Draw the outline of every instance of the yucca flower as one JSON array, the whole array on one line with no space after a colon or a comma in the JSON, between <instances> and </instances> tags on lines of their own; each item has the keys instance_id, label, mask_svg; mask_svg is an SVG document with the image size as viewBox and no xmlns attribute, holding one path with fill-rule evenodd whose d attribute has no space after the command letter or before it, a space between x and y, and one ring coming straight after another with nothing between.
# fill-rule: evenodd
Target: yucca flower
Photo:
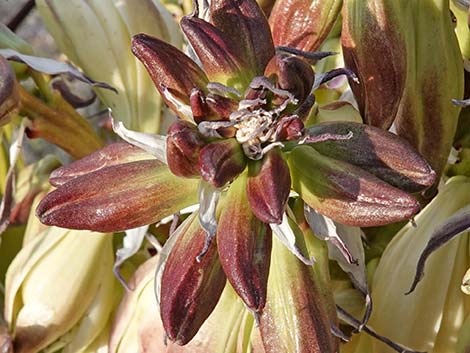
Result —
<instances>
[{"instance_id":1,"label":"yucca flower","mask_svg":"<svg viewBox=\"0 0 470 353\"><path fill-rule=\"evenodd\" d=\"M358 123L327 123L306 127L304 123L315 100L313 92L320 84L340 74L355 75L343 69L315 75L308 60L322 56L295 48L275 47L267 20L255 1L216 0L211 2L207 20L198 17L198 9L182 19L181 26L198 58L198 63L170 44L144 34L133 36L132 52L143 62L165 102L181 118L169 128L167 137L131 132L117 122L114 129L128 141L144 149L121 143L111 145L69 166L58 169L51 176L51 183L58 188L46 196L37 208L37 214L45 224L77 229L87 229L105 232L118 231L153 223L199 201L199 210L184 221L165 245L164 253L168 253L158 290L161 317L168 338L180 344L189 342L217 304L227 280L257 318L265 306L273 234L306 264L312 264L296 245L288 203L292 190L310 207L338 222L356 226L380 225L411 218L421 208L415 198L408 193L421 191L434 182L435 174L426 162L409 145L390 133Z\"/></svg>"}]
</instances>

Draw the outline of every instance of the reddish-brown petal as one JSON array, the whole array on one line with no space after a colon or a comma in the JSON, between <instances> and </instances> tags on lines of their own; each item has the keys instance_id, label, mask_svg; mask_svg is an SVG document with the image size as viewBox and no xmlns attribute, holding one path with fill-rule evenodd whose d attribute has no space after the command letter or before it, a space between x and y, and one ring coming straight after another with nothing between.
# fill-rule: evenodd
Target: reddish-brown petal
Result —
<instances>
[{"instance_id":1,"label":"reddish-brown petal","mask_svg":"<svg viewBox=\"0 0 470 353\"><path fill-rule=\"evenodd\" d=\"M257 4L255 0L213 0L210 5L210 19L213 24L222 31L230 42L231 47L235 49L239 56L244 57L256 75L262 75L267 64L274 54L274 47L268 22L264 14Z\"/></svg>"},{"instance_id":2,"label":"reddish-brown petal","mask_svg":"<svg viewBox=\"0 0 470 353\"><path fill-rule=\"evenodd\" d=\"M318 49L329 33L336 20L342 5L342 0L324 0L320 1L308 0L277 0L273 8L269 20L273 36L274 42L276 46L287 46L296 48L305 51L314 51Z\"/></svg>"},{"instance_id":3,"label":"reddish-brown petal","mask_svg":"<svg viewBox=\"0 0 470 353\"><path fill-rule=\"evenodd\" d=\"M152 160L156 158L140 148L124 142L118 142L107 146L85 157L66 166L64 166L54 170L50 175L50 183L54 186L60 186L71 180L89 173L114 165L122 164L142 160Z\"/></svg>"},{"instance_id":4,"label":"reddish-brown petal","mask_svg":"<svg viewBox=\"0 0 470 353\"><path fill-rule=\"evenodd\" d=\"M206 181L217 187L220 187L232 180L244 170L246 165L246 161L244 153L241 147L235 139L227 139L208 144L201 149L199 156L199 165L201 177Z\"/></svg>"},{"instance_id":5,"label":"reddish-brown petal","mask_svg":"<svg viewBox=\"0 0 470 353\"><path fill-rule=\"evenodd\" d=\"M250 163L249 170L249 174L246 191L251 208L258 219L266 223L281 223L289 195L291 184L289 169L279 150L275 149L268 152L265 156L262 161Z\"/></svg>"},{"instance_id":6,"label":"reddish-brown petal","mask_svg":"<svg viewBox=\"0 0 470 353\"><path fill-rule=\"evenodd\" d=\"M185 121L177 121L170 126L167 137L167 147L166 147L168 166L171 172L177 176L186 177L195 177L199 176L199 168L198 163L200 150L205 144L198 132L197 128L195 125Z\"/></svg>"},{"instance_id":7,"label":"reddish-brown petal","mask_svg":"<svg viewBox=\"0 0 470 353\"><path fill-rule=\"evenodd\" d=\"M246 196L246 172L235 180L230 187L219 221L217 232L217 239L220 261L229 281L234 289L250 309L256 312L262 310L265 305L272 239L270 226L263 223L253 214Z\"/></svg>"},{"instance_id":8,"label":"reddish-brown petal","mask_svg":"<svg viewBox=\"0 0 470 353\"><path fill-rule=\"evenodd\" d=\"M181 209L197 202L197 180L177 178L166 167L156 160L144 160L104 168L76 178L69 181L47 195L38 206L36 213L44 224L74 229L85 229L103 232L113 232L137 227L155 222L180 210Z\"/></svg>"},{"instance_id":9,"label":"reddish-brown petal","mask_svg":"<svg viewBox=\"0 0 470 353\"><path fill-rule=\"evenodd\" d=\"M168 99L168 92L184 104L189 104L189 96L194 88L205 90L208 80L206 76L196 63L178 49L167 43L156 38L143 34L137 34L132 39L132 52L144 65L149 73L156 87L169 106L179 115L181 114L176 105L171 99Z\"/></svg>"},{"instance_id":10,"label":"reddish-brown petal","mask_svg":"<svg viewBox=\"0 0 470 353\"><path fill-rule=\"evenodd\" d=\"M353 164L365 170L392 185L409 192L419 192L435 183L436 174L429 165L407 141L389 132L368 125L351 122L332 122L318 124L308 129L308 135L312 136L331 135L345 136L352 131L352 137L347 139L333 139L312 144L317 151L326 156Z\"/></svg>"},{"instance_id":11,"label":"reddish-brown petal","mask_svg":"<svg viewBox=\"0 0 470 353\"><path fill-rule=\"evenodd\" d=\"M199 263L196 259L204 247L206 233L201 227L196 216L189 223L185 223L175 232L182 232L167 260L162 277L160 297L160 312L164 327L169 339L181 345L188 343L194 336L215 307L226 283L226 279L218 257L216 241L213 241Z\"/></svg>"},{"instance_id":12,"label":"reddish-brown petal","mask_svg":"<svg viewBox=\"0 0 470 353\"><path fill-rule=\"evenodd\" d=\"M311 147L307 146L298 146L290 153L288 161L290 168L293 188L310 207L338 222L349 225L362 227L382 225L409 219L420 210L419 204L414 197L388 184L369 173L351 164L324 156Z\"/></svg>"},{"instance_id":13,"label":"reddish-brown petal","mask_svg":"<svg viewBox=\"0 0 470 353\"><path fill-rule=\"evenodd\" d=\"M195 17L185 16L181 21L181 27L196 53L201 62L210 81L219 82L229 86L238 88L242 91L246 88L254 75L253 70L245 61L243 54L232 49L230 41L226 37L224 33L211 24L201 19Z\"/></svg>"}]
</instances>

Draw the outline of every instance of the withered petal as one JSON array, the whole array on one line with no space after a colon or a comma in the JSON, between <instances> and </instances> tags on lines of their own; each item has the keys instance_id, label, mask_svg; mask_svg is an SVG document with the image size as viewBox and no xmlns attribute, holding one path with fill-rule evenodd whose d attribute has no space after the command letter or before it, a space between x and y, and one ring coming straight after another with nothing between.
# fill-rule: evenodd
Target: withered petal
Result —
<instances>
[{"instance_id":1,"label":"withered petal","mask_svg":"<svg viewBox=\"0 0 470 353\"><path fill-rule=\"evenodd\" d=\"M176 230L183 232L175 244L168 258L162 277L160 297L160 312L164 327L169 339L181 345L188 343L194 336L215 307L226 283L226 278L219 261L216 242L211 243L208 250L198 263L196 259L204 247L206 233L199 224L196 216L192 222L184 226L187 228Z\"/></svg>"},{"instance_id":2,"label":"withered petal","mask_svg":"<svg viewBox=\"0 0 470 353\"><path fill-rule=\"evenodd\" d=\"M182 19L180 24L182 29L192 46L201 62L210 81L220 82L226 86L246 88L254 75L250 67L246 62L242 52L236 52L231 46L229 41L224 33L210 23L195 17L187 16Z\"/></svg>"},{"instance_id":3,"label":"withered petal","mask_svg":"<svg viewBox=\"0 0 470 353\"><path fill-rule=\"evenodd\" d=\"M255 75L262 75L267 64L275 52L270 29L265 15L254 0L213 0L210 5L210 19L213 24L223 32L236 52L245 57L251 68L255 69Z\"/></svg>"},{"instance_id":4,"label":"withered petal","mask_svg":"<svg viewBox=\"0 0 470 353\"><path fill-rule=\"evenodd\" d=\"M169 106L179 115L179 111L175 103L168 99L165 89L172 93L178 99L184 103L189 105L189 97L193 88L204 90L208 82L208 78L195 62L178 49L171 45L163 41L145 34L137 34L132 39L132 52L144 65L149 73L156 87Z\"/></svg>"},{"instance_id":5,"label":"withered petal","mask_svg":"<svg viewBox=\"0 0 470 353\"><path fill-rule=\"evenodd\" d=\"M218 251L221 263L229 281L234 289L246 304L249 309L258 312L262 310L266 301L267 286L272 240L272 235L270 227L255 216L250 208L246 195L246 172L235 180L230 187L219 221L217 236Z\"/></svg>"},{"instance_id":6,"label":"withered petal","mask_svg":"<svg viewBox=\"0 0 470 353\"><path fill-rule=\"evenodd\" d=\"M142 160L155 160L155 157L141 149L125 142L117 142L109 145L89 155L66 166L55 169L50 175L50 183L54 186L60 186L71 180L89 173L114 165L122 164Z\"/></svg>"},{"instance_id":7,"label":"withered petal","mask_svg":"<svg viewBox=\"0 0 470 353\"><path fill-rule=\"evenodd\" d=\"M187 206L197 203L197 180L177 178L166 167L156 160L144 160L119 165L115 165L98 170L71 180L50 193L41 201L36 210L36 214L44 224L74 229L85 229L103 232L114 232L137 227L155 222L178 211Z\"/></svg>"},{"instance_id":8,"label":"withered petal","mask_svg":"<svg viewBox=\"0 0 470 353\"><path fill-rule=\"evenodd\" d=\"M309 146L298 146L290 153L288 161L290 168L293 188L309 206L315 209L320 213L338 222L348 225L363 227L383 225L409 219L420 210L419 204L414 197L388 184L369 173L351 164L324 156Z\"/></svg>"},{"instance_id":9,"label":"withered petal","mask_svg":"<svg viewBox=\"0 0 470 353\"><path fill-rule=\"evenodd\" d=\"M290 191L291 185L291 180L288 166L279 150L275 149L268 152L261 162L252 162L249 167L249 174L246 191L250 206L257 218L266 223L281 223Z\"/></svg>"},{"instance_id":10,"label":"withered petal","mask_svg":"<svg viewBox=\"0 0 470 353\"><path fill-rule=\"evenodd\" d=\"M315 149L323 155L350 163L363 169L392 185L408 192L418 192L432 185L436 179L436 174L430 166L408 142L394 134L372 126L351 122L328 122L312 126L307 130L307 134L313 136L328 135L346 135L352 132L352 137L347 139L335 139L312 144Z\"/></svg>"}]
</instances>

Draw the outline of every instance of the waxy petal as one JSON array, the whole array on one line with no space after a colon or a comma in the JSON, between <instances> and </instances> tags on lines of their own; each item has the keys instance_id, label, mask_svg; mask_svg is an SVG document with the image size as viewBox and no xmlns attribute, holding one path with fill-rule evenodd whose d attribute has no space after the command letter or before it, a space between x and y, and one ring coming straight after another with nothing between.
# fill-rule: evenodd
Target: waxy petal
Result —
<instances>
[{"instance_id":1,"label":"waxy petal","mask_svg":"<svg viewBox=\"0 0 470 353\"><path fill-rule=\"evenodd\" d=\"M220 216L217 234L218 251L221 263L229 281L234 289L250 309L256 312L261 311L265 305L272 239L270 227L259 220L253 213L248 202L246 194L246 184L247 180L246 172L237 178L231 185Z\"/></svg>"},{"instance_id":2,"label":"waxy petal","mask_svg":"<svg viewBox=\"0 0 470 353\"><path fill-rule=\"evenodd\" d=\"M349 225L363 227L381 225L409 219L420 210L419 204L414 197L388 184L359 168L350 164L324 156L308 146L298 146L290 154L288 161L290 168L293 188L309 206L315 209L320 213L338 222ZM312 168L305 168L306 165L316 167Z\"/></svg>"},{"instance_id":3,"label":"waxy petal","mask_svg":"<svg viewBox=\"0 0 470 353\"><path fill-rule=\"evenodd\" d=\"M305 51L314 51L318 49L329 33L335 22L342 6L342 0L324 0L320 1L310 0L277 0L273 8L269 20L275 45L293 47Z\"/></svg>"},{"instance_id":4,"label":"waxy petal","mask_svg":"<svg viewBox=\"0 0 470 353\"><path fill-rule=\"evenodd\" d=\"M168 166L170 170L174 175L182 177L195 177L199 176L199 171L198 162L200 149L204 146L205 143L199 134L196 125L183 121L177 121L171 125L168 131L167 142L167 156Z\"/></svg>"},{"instance_id":5,"label":"waxy petal","mask_svg":"<svg viewBox=\"0 0 470 353\"><path fill-rule=\"evenodd\" d=\"M293 353L333 353L337 351L338 341L330 332L330 320L328 314L327 304L314 281L313 269L301 262L285 247L275 239L273 245L270 274L268 284L268 298L266 306L260 317L260 329L266 353L288 352ZM304 251L306 247L304 242L302 246Z\"/></svg>"},{"instance_id":6,"label":"waxy petal","mask_svg":"<svg viewBox=\"0 0 470 353\"><path fill-rule=\"evenodd\" d=\"M85 157L66 166L55 169L50 175L50 183L54 186L60 186L71 180L89 173L108 167L121 164L143 160L154 160L155 157L141 149L130 144L122 142L118 142L107 146Z\"/></svg>"},{"instance_id":7,"label":"waxy petal","mask_svg":"<svg viewBox=\"0 0 470 353\"><path fill-rule=\"evenodd\" d=\"M0 126L8 123L10 114L13 111L18 107L19 103L19 94L16 81L15 75L9 64L6 59L0 56Z\"/></svg>"},{"instance_id":8,"label":"waxy petal","mask_svg":"<svg viewBox=\"0 0 470 353\"><path fill-rule=\"evenodd\" d=\"M268 22L262 11L254 0L216 0L210 2L210 21L225 34L226 37L230 42L231 47L235 49L239 56L245 58L251 68L255 69L255 75L262 75L267 64L274 54L274 47Z\"/></svg>"},{"instance_id":9,"label":"waxy petal","mask_svg":"<svg viewBox=\"0 0 470 353\"><path fill-rule=\"evenodd\" d=\"M146 160L107 167L74 179L48 194L41 202L36 210L36 214L44 224L75 229L86 229L104 232L113 232L137 227L155 222L178 211L183 208L197 202L197 180L185 179L178 178L171 174L167 167L155 160Z\"/></svg>"},{"instance_id":10,"label":"waxy petal","mask_svg":"<svg viewBox=\"0 0 470 353\"><path fill-rule=\"evenodd\" d=\"M346 135L352 132L351 138L345 139L333 139L312 144L315 149L323 155L350 163L363 169L392 185L409 192L418 192L432 185L436 179L436 174L427 163L408 142L395 135L384 130L363 124L351 122L332 122L314 125L307 130L307 135L315 137L323 135Z\"/></svg>"},{"instance_id":11,"label":"waxy petal","mask_svg":"<svg viewBox=\"0 0 470 353\"><path fill-rule=\"evenodd\" d=\"M201 149L199 156L199 163L200 173L202 178L216 187L220 187L232 180L244 170L246 165L246 159L243 151L241 147L235 139L225 139L227 140L218 141L208 144Z\"/></svg>"},{"instance_id":12,"label":"waxy petal","mask_svg":"<svg viewBox=\"0 0 470 353\"><path fill-rule=\"evenodd\" d=\"M268 152L265 156L262 161L249 163L249 174L246 191L251 208L258 219L265 223L281 223L290 191L291 184L291 180L288 166L279 150L275 149Z\"/></svg>"},{"instance_id":13,"label":"waxy petal","mask_svg":"<svg viewBox=\"0 0 470 353\"><path fill-rule=\"evenodd\" d=\"M243 91L248 85L254 75L241 53L237 53L230 45L231 44L224 33L211 24L201 19L195 17L185 16L181 21L181 27L201 62L205 72L210 81L218 82L233 87L238 88Z\"/></svg>"},{"instance_id":14,"label":"waxy petal","mask_svg":"<svg viewBox=\"0 0 470 353\"><path fill-rule=\"evenodd\" d=\"M215 307L224 288L226 281L217 253L217 246L215 241L211 243L208 250L198 263L196 259L204 247L206 233L199 224L199 220L195 217L190 223L183 224L184 228L176 231L183 232L175 244L169 256L162 275L160 311L164 327L169 339L181 345L188 343L194 336Z\"/></svg>"},{"instance_id":15,"label":"waxy petal","mask_svg":"<svg viewBox=\"0 0 470 353\"><path fill-rule=\"evenodd\" d=\"M156 87L166 102L173 110L177 114L182 115L177 106L168 96L168 92L185 104L189 104L189 97L193 88L205 89L208 80L206 76L196 63L178 49L163 41L153 37L143 34L137 34L132 39L132 51L137 58L143 63L150 75Z\"/></svg>"},{"instance_id":16,"label":"waxy petal","mask_svg":"<svg viewBox=\"0 0 470 353\"><path fill-rule=\"evenodd\" d=\"M276 54L271 60L265 71L265 76L269 77L274 74L277 79L277 84L279 88L289 91L293 94L300 104L303 102L310 93L314 82L314 73L310 65L302 59L298 57L286 54Z\"/></svg>"}]
</instances>

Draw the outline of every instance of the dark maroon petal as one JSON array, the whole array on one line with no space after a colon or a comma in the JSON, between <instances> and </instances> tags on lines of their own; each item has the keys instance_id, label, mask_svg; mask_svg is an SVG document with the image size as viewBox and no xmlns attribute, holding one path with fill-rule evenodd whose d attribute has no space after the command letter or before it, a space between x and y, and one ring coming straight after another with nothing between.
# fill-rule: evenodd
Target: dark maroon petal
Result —
<instances>
[{"instance_id":1,"label":"dark maroon petal","mask_svg":"<svg viewBox=\"0 0 470 353\"><path fill-rule=\"evenodd\" d=\"M230 98L229 98L214 94L208 94L207 99L206 97L206 102L211 110L218 118L217 120L229 120L230 114L238 109L238 102Z\"/></svg>"},{"instance_id":2,"label":"dark maroon petal","mask_svg":"<svg viewBox=\"0 0 470 353\"><path fill-rule=\"evenodd\" d=\"M208 250L198 263L196 259L204 247L206 233L199 224L198 217L194 217L190 223L185 223L175 232L182 232L169 256L162 275L160 298L160 312L164 327L169 339L181 345L188 343L194 336L215 307L226 283L226 278L219 261L216 242L211 243Z\"/></svg>"},{"instance_id":3,"label":"dark maroon petal","mask_svg":"<svg viewBox=\"0 0 470 353\"><path fill-rule=\"evenodd\" d=\"M274 47L268 22L262 11L254 0L213 0L210 5L210 19L212 23L224 33L231 46L240 56L245 57L247 62L254 71L256 75L262 75L267 64L274 54Z\"/></svg>"},{"instance_id":4,"label":"dark maroon petal","mask_svg":"<svg viewBox=\"0 0 470 353\"><path fill-rule=\"evenodd\" d=\"M189 104L189 96L194 88L204 90L209 80L196 63L178 49L167 43L156 38L143 34L137 34L132 39L132 52L144 65L149 73L156 87L169 106L178 114L180 114L174 102L168 99L168 92L185 104Z\"/></svg>"},{"instance_id":5,"label":"dark maroon petal","mask_svg":"<svg viewBox=\"0 0 470 353\"><path fill-rule=\"evenodd\" d=\"M271 151L264 157L262 161L250 163L249 170L249 174L246 191L251 208L258 219L265 223L281 223L290 191L291 185L291 181L289 169L280 152L276 149Z\"/></svg>"},{"instance_id":6,"label":"dark maroon petal","mask_svg":"<svg viewBox=\"0 0 470 353\"><path fill-rule=\"evenodd\" d=\"M253 213L248 202L246 194L246 173L236 179L231 185L218 223L217 236L218 250L221 263L229 281L234 289L251 310L258 312L262 310L266 301L267 284L269 271L272 236L269 225L262 223Z\"/></svg>"},{"instance_id":7,"label":"dark maroon petal","mask_svg":"<svg viewBox=\"0 0 470 353\"><path fill-rule=\"evenodd\" d=\"M308 129L307 134L311 136L332 135L346 135L352 132L352 137L347 139L333 139L313 144L314 148L323 155L350 163L363 169L392 185L409 192L418 192L432 185L436 179L436 174L429 165L408 142L394 134L368 125L351 122L333 122L318 124Z\"/></svg>"},{"instance_id":8,"label":"dark maroon petal","mask_svg":"<svg viewBox=\"0 0 470 353\"><path fill-rule=\"evenodd\" d=\"M174 175L184 177L195 177L199 176L199 168L198 163L200 150L205 144L198 132L197 128L195 125L185 121L177 121L170 126L167 137L167 147L166 147L168 166L170 170Z\"/></svg>"},{"instance_id":9,"label":"dark maroon petal","mask_svg":"<svg viewBox=\"0 0 470 353\"><path fill-rule=\"evenodd\" d=\"M388 184L369 173L351 164L324 156L311 147L307 146L297 146L289 155L288 163L290 167L293 188L309 206L315 209L320 213L338 222L348 225L363 227L383 225L409 219L420 210L419 204L414 197Z\"/></svg>"},{"instance_id":10,"label":"dark maroon petal","mask_svg":"<svg viewBox=\"0 0 470 353\"><path fill-rule=\"evenodd\" d=\"M275 77L279 88L286 90L292 93L299 102L300 105L310 93L314 82L314 73L310 65L302 59L291 55L283 54L276 54L271 60L265 71L265 76L269 77L274 75Z\"/></svg>"},{"instance_id":11,"label":"dark maroon petal","mask_svg":"<svg viewBox=\"0 0 470 353\"><path fill-rule=\"evenodd\" d=\"M50 193L41 201L36 211L37 215L44 224L74 229L85 229L103 232L113 232L137 227L156 222L163 218L172 214L189 205L197 203L197 180L177 178L166 167L156 160L144 160L107 167L71 180Z\"/></svg>"},{"instance_id":12,"label":"dark maroon petal","mask_svg":"<svg viewBox=\"0 0 470 353\"><path fill-rule=\"evenodd\" d=\"M227 140L218 141L208 144L201 149L199 157L199 167L202 178L206 181L217 187L220 187L232 180L243 171L246 165L246 161L244 153L241 147L235 139L225 139Z\"/></svg>"},{"instance_id":13,"label":"dark maroon petal","mask_svg":"<svg viewBox=\"0 0 470 353\"><path fill-rule=\"evenodd\" d=\"M154 160L155 157L141 149L125 142L119 142L107 146L81 159L70 164L70 165L61 167L53 171L50 175L50 183L54 186L60 186L73 179L98 170L115 165L142 160Z\"/></svg>"},{"instance_id":14,"label":"dark maroon petal","mask_svg":"<svg viewBox=\"0 0 470 353\"><path fill-rule=\"evenodd\" d=\"M223 84L238 88L243 91L248 85L254 75L253 70L246 62L242 52L237 52L231 47L230 42L220 30L211 24L199 18L186 16L181 21L181 27L199 58L210 81L219 82Z\"/></svg>"},{"instance_id":15,"label":"dark maroon petal","mask_svg":"<svg viewBox=\"0 0 470 353\"><path fill-rule=\"evenodd\" d=\"M342 0L325 0L314 2L311 0L277 0L273 8L269 20L275 45L293 47L305 51L313 51L317 50L326 38L334 24L341 9L342 4Z\"/></svg>"}]
</instances>

